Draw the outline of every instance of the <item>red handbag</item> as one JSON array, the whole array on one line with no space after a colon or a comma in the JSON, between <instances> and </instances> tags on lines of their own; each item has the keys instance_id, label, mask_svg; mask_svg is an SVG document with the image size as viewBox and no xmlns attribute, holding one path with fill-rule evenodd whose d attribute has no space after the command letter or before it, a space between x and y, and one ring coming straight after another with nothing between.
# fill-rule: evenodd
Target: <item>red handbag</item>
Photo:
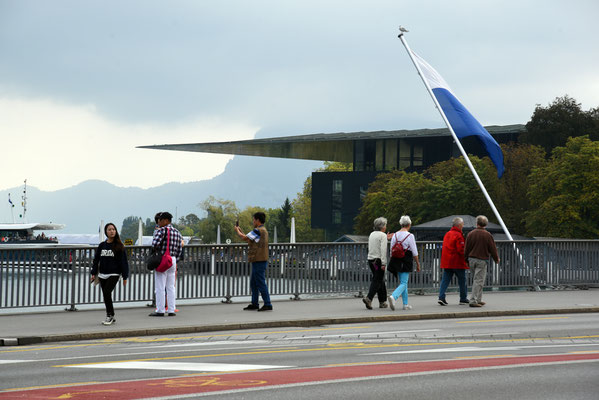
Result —
<instances>
[{"instance_id":1,"label":"red handbag","mask_svg":"<svg viewBox=\"0 0 599 400\"><path fill-rule=\"evenodd\" d=\"M170 254L170 250L169 246L170 242L170 229L166 227L167 233L167 241L166 252L163 254L162 259L159 265L156 269L157 272L164 272L171 268L173 264L172 258Z\"/></svg>"}]
</instances>

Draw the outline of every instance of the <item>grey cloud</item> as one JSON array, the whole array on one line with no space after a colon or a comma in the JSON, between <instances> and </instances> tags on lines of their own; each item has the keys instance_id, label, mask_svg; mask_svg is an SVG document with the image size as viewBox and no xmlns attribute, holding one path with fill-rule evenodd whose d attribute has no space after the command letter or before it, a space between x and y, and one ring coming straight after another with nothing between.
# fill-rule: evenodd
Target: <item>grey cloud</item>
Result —
<instances>
[{"instance_id":1,"label":"grey cloud","mask_svg":"<svg viewBox=\"0 0 599 400\"><path fill-rule=\"evenodd\" d=\"M408 25L410 45L438 69L474 114L491 123L524 123L532 103L548 103L552 98L539 98L534 88L560 82L564 87L578 78L564 69L571 63L597 79L598 54L591 51L598 39L591 16L597 15L595 2L579 1L576 7L559 1L510 2L442 1L423 3L390 1L372 2L345 1L325 2L234 1L120 2L89 1L35 2L3 2L0 11L0 45L5 56L0 59L0 89L13 96L54 98L64 102L94 104L107 118L132 122L174 122L209 115L252 122L260 126L289 126L297 132L437 127L442 124L396 35L399 23ZM522 91L508 98L501 109L495 108L494 88L522 83ZM599 104L598 94L569 93L575 97L584 95ZM476 96L484 86L491 106ZM554 95L564 95L558 86Z\"/></svg>"}]
</instances>

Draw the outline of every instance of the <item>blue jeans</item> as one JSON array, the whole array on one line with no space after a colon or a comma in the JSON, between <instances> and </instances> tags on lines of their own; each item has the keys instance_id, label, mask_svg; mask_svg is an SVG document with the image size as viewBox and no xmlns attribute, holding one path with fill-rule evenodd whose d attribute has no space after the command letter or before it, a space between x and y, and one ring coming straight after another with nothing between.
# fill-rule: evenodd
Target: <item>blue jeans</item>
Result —
<instances>
[{"instance_id":1,"label":"blue jeans","mask_svg":"<svg viewBox=\"0 0 599 400\"><path fill-rule=\"evenodd\" d=\"M466 269L455 269L445 268L443 270L443 274L441 282L439 296L439 300L445 300L445 294L454 274L457 278L459 287L460 297L460 301L467 301L467 290Z\"/></svg>"},{"instance_id":2,"label":"blue jeans","mask_svg":"<svg viewBox=\"0 0 599 400\"><path fill-rule=\"evenodd\" d=\"M251 271L250 284L252 299L252 304L257 305L259 304L259 295L261 295L265 306L272 306L269 293L265 277L265 273L267 266L267 261L262 261L260 262L253 262Z\"/></svg>"},{"instance_id":3,"label":"blue jeans","mask_svg":"<svg viewBox=\"0 0 599 400\"><path fill-rule=\"evenodd\" d=\"M404 306L408 304L408 281L410 273L408 272L399 272L398 275L400 281L400 285L393 291L392 296L396 301L401 295Z\"/></svg>"}]
</instances>

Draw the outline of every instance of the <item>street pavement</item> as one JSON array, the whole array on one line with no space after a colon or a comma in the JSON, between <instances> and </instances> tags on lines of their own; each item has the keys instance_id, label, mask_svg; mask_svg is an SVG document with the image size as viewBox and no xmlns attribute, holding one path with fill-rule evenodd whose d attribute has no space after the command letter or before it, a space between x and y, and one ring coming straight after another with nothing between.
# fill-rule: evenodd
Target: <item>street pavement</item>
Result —
<instances>
[{"instance_id":1,"label":"street pavement","mask_svg":"<svg viewBox=\"0 0 599 400\"><path fill-rule=\"evenodd\" d=\"M177 316L149 317L153 309L148 307L127 308L126 304L116 304L116 323L110 327L101 324L105 317L103 309L68 312L45 312L24 314L18 312L0 314L0 345L9 346L49 342L155 335L161 335L276 327L300 327L338 324L409 320L488 317L497 316L574 313L599 313L599 288L585 290L518 291L485 292L483 298L487 304L481 309L458 304L459 296L455 293L447 293L448 306L439 306L435 295L410 295L409 300L413 310L401 310L401 298L395 311L380 308L377 300L373 300L373 310L367 310L361 298L353 297L273 301L274 311L259 312L241 310L249 303L237 298L230 304L219 303L195 305L179 305Z\"/></svg>"}]
</instances>

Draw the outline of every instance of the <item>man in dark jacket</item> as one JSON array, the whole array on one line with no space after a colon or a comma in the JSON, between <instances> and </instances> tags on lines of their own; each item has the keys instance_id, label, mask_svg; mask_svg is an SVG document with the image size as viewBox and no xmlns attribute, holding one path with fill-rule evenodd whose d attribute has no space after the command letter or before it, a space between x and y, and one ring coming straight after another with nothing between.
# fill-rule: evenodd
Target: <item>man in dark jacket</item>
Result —
<instances>
[{"instance_id":1,"label":"man in dark jacket","mask_svg":"<svg viewBox=\"0 0 599 400\"><path fill-rule=\"evenodd\" d=\"M479 215L476 219L477 223L477 228L468 234L465 244L465 259L468 260L469 266L473 274L473 284L470 302L470 307L481 307L486 304L482 299L483 288L487 272L487 265L490 255L498 264L499 260L497 249L493 237L485 228L488 223L487 217L483 215Z\"/></svg>"},{"instance_id":2,"label":"man in dark jacket","mask_svg":"<svg viewBox=\"0 0 599 400\"><path fill-rule=\"evenodd\" d=\"M451 281L453 275L456 275L458 281L460 296L460 305L464 305L469 303L467 296L467 291L466 270L468 267L464 257L465 240L462 231L464 224L462 218L458 217L453 219L453 227L445 234L442 247L441 266L443 273L440 288L438 304L444 306L448 304L445 298L445 293Z\"/></svg>"}]
</instances>

